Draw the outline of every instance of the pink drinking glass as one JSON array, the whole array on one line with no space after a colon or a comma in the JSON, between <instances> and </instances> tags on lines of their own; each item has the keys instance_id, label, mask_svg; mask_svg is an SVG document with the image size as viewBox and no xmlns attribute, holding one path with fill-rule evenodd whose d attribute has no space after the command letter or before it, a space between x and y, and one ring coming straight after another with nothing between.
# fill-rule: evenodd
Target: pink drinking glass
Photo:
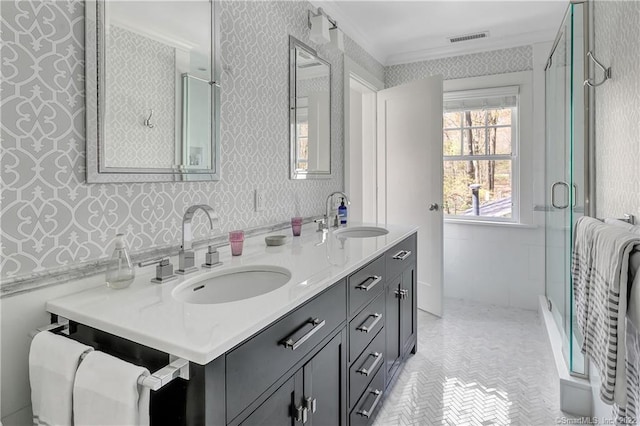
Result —
<instances>
[{"instance_id":1,"label":"pink drinking glass","mask_svg":"<svg viewBox=\"0 0 640 426\"><path fill-rule=\"evenodd\" d=\"M239 230L229 232L229 238L231 249L232 256L238 256L242 254L244 237L244 231Z\"/></svg>"},{"instance_id":2,"label":"pink drinking glass","mask_svg":"<svg viewBox=\"0 0 640 426\"><path fill-rule=\"evenodd\" d=\"M301 232L302 222L303 224L303 218L301 217L292 217L291 219L291 223L293 236L300 236Z\"/></svg>"}]
</instances>

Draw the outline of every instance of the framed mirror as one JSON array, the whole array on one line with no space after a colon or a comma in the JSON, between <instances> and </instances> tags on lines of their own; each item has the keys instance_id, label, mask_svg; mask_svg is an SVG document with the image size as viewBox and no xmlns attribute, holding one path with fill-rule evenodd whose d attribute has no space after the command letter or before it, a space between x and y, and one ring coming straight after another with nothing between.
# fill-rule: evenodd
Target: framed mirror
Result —
<instances>
[{"instance_id":1,"label":"framed mirror","mask_svg":"<svg viewBox=\"0 0 640 426\"><path fill-rule=\"evenodd\" d=\"M86 170L88 183L111 182L196 181L220 179L219 133L220 99L219 76L219 47L217 2L210 0L130 0L87 0L86 5L86 79L87 127Z\"/></svg>"},{"instance_id":2,"label":"framed mirror","mask_svg":"<svg viewBox=\"0 0 640 426\"><path fill-rule=\"evenodd\" d=\"M292 179L318 179L331 177L331 65L326 61L318 57L317 52L290 35L290 170Z\"/></svg>"}]
</instances>

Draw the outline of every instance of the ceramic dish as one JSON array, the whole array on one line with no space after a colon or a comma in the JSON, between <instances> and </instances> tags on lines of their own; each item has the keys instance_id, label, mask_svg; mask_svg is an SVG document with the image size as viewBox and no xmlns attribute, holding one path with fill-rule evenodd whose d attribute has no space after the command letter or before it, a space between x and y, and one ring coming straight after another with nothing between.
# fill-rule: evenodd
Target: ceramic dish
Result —
<instances>
[{"instance_id":1,"label":"ceramic dish","mask_svg":"<svg viewBox=\"0 0 640 426\"><path fill-rule=\"evenodd\" d=\"M284 235L274 235L270 236L265 236L265 241L267 246L279 246L284 244L286 240L286 236Z\"/></svg>"}]
</instances>

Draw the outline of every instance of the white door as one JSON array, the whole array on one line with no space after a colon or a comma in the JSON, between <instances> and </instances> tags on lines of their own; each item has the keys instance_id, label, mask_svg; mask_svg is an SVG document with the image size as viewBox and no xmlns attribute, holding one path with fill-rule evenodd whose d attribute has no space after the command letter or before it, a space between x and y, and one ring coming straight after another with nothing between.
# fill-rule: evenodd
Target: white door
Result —
<instances>
[{"instance_id":1,"label":"white door","mask_svg":"<svg viewBox=\"0 0 640 426\"><path fill-rule=\"evenodd\" d=\"M378 145L379 188L378 211L386 224L412 224L419 225L417 266L418 270L418 308L442 316L443 280L443 215L441 207L443 197L442 106L443 82L442 76L435 76L407 84L379 91L377 99Z\"/></svg>"}]
</instances>

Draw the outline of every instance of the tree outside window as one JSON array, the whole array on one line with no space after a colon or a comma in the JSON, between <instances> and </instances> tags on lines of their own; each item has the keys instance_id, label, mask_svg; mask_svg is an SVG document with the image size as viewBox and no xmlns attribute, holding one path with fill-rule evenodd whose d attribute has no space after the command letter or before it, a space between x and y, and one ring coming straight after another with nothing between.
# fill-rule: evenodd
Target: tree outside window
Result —
<instances>
[{"instance_id":1,"label":"tree outside window","mask_svg":"<svg viewBox=\"0 0 640 426\"><path fill-rule=\"evenodd\" d=\"M444 188L444 214L468 219L489 218L496 220L513 220L515 199L513 179L516 141L516 128L517 96L507 96L488 97L481 99L475 98L447 102L445 94L445 109L443 120Z\"/></svg>"}]
</instances>

